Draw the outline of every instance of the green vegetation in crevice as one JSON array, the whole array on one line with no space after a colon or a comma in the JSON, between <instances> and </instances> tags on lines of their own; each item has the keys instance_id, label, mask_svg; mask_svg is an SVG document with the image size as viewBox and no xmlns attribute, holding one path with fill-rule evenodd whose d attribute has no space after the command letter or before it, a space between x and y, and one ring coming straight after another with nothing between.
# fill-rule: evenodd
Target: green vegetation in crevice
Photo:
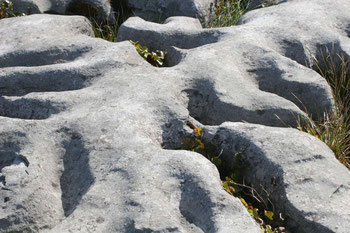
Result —
<instances>
[{"instance_id":1,"label":"green vegetation in crevice","mask_svg":"<svg viewBox=\"0 0 350 233\"><path fill-rule=\"evenodd\" d=\"M262 187L261 188L265 191L264 195L260 195L258 191L244 182L244 172L248 169L249 164L244 157L245 150L239 152L234 155L235 162L233 168L227 168L222 160L220 159L221 153L217 154L217 148L212 143L203 141L203 137L204 131L200 128L195 127L189 120L185 123L193 130L191 137L184 138L181 144L181 149L196 152L201 154L213 163L217 168L219 170L222 181L223 188L231 195L238 198L246 208L251 216L259 225L264 233L290 233L284 226L284 220L281 214L275 214L275 209L273 203L270 201L268 192Z\"/></svg>"},{"instance_id":2,"label":"green vegetation in crevice","mask_svg":"<svg viewBox=\"0 0 350 233\"><path fill-rule=\"evenodd\" d=\"M119 28L133 13L130 8L127 7L127 3L124 1L120 1L112 0L111 4L115 12L114 16L115 20L113 22L106 20L96 20L96 13L91 15L94 17L88 17L92 23L93 28L95 37L103 39L112 42L117 42L117 35ZM130 41L136 49L140 56L144 58L148 62L152 65L156 67L165 67L164 61L166 53L165 51L156 50L155 52L151 51L145 46L143 46L136 42L130 40Z\"/></svg>"},{"instance_id":3,"label":"green vegetation in crevice","mask_svg":"<svg viewBox=\"0 0 350 233\"><path fill-rule=\"evenodd\" d=\"M116 42L117 38L117 34L120 26L123 23L131 16L133 15L132 9L128 8L128 7L126 2L122 0L123 1L114 0L110 0L111 5L114 11L114 21L106 20L99 20L92 16L88 17L92 23L93 28L95 36L95 37L104 39L105 40L112 42Z\"/></svg>"},{"instance_id":4,"label":"green vegetation in crevice","mask_svg":"<svg viewBox=\"0 0 350 233\"><path fill-rule=\"evenodd\" d=\"M98 38L100 38L110 42L116 42L117 40L117 35L119 27L120 27L121 23L119 25L118 21L112 23L107 20L99 21L93 18L90 18L92 25L95 37Z\"/></svg>"},{"instance_id":5,"label":"green vegetation in crevice","mask_svg":"<svg viewBox=\"0 0 350 233\"><path fill-rule=\"evenodd\" d=\"M156 67L164 67L164 61L166 53L165 51L156 50L156 52L150 52L149 49L145 46L138 44L138 42L130 41L136 49L137 51L140 55L142 57L148 62L152 65Z\"/></svg>"},{"instance_id":6,"label":"green vegetation in crevice","mask_svg":"<svg viewBox=\"0 0 350 233\"><path fill-rule=\"evenodd\" d=\"M25 14L21 14L14 12L13 7L13 3L11 1L7 0L3 0L1 1L0 2L0 19L14 17L21 16L25 16Z\"/></svg>"},{"instance_id":7,"label":"green vegetation in crevice","mask_svg":"<svg viewBox=\"0 0 350 233\"><path fill-rule=\"evenodd\" d=\"M314 58L316 69L321 76L326 79L332 90L333 97L335 102L335 107L333 111L326 113L321 117L315 117L309 114L305 117L299 116L298 121L298 129L308 133L316 137L328 145L330 149L332 149L337 159L349 169L350 169L350 58L346 59L344 55L333 52L326 48L320 51L320 58Z\"/></svg>"},{"instance_id":8,"label":"green vegetation in crevice","mask_svg":"<svg viewBox=\"0 0 350 233\"><path fill-rule=\"evenodd\" d=\"M128 19L133 13L131 9L127 6L127 2L124 0L109 0L111 6L113 11L113 19L107 19L102 17L101 10L89 3L85 3L78 1L73 0L69 5L66 10L66 14L71 15L81 15L87 17L91 22L95 36L95 37L103 39L112 42L116 42L117 38L117 35L120 25Z\"/></svg>"},{"instance_id":9,"label":"green vegetation in crevice","mask_svg":"<svg viewBox=\"0 0 350 233\"><path fill-rule=\"evenodd\" d=\"M253 9L269 7L277 4L283 1L281 0L268 0L262 1L260 5L255 6L251 6L251 0L217 0L213 6L209 9L210 13L209 19L202 18L201 21L203 28L209 28L226 27L236 25L242 16L248 11Z\"/></svg>"},{"instance_id":10,"label":"green vegetation in crevice","mask_svg":"<svg viewBox=\"0 0 350 233\"><path fill-rule=\"evenodd\" d=\"M208 28L225 27L235 25L239 20L244 13L248 11L249 3L250 5L250 0L219 0L210 9L210 15L211 15L208 20L202 19L201 22L202 20L202 25L204 28Z\"/></svg>"}]
</instances>

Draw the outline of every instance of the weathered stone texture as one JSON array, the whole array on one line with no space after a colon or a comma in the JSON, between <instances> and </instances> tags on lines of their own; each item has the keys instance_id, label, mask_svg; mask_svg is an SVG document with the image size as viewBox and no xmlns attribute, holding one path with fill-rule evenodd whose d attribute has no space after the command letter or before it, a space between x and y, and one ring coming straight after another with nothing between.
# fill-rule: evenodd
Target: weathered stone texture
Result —
<instances>
[{"instance_id":1,"label":"weathered stone texture","mask_svg":"<svg viewBox=\"0 0 350 233\"><path fill-rule=\"evenodd\" d=\"M350 227L349 188L350 172L341 165L327 146L316 138L285 126L295 126L295 116L304 113L303 104L314 114L322 114L334 107L330 88L320 75L311 69L312 63L311 54L318 56L321 46L331 46L349 56L350 6L348 0L289 0L277 5L248 12L235 27L214 29L202 29L197 19L180 16L168 18L164 24L151 23L137 17L129 18L120 29L117 44L94 38L90 22L82 16L35 15L0 20L0 232L237 232L248 233L261 232L260 228L249 215L240 201L223 191L217 169L204 157L194 152L178 150L181 141L192 132L186 124L187 119L205 130L204 139L210 141L224 151L223 158L229 168L236 153L243 152L251 167L246 172L246 179L256 187L262 185L271 192L271 199L286 216L289 228L299 232L333 232L346 233ZM131 39L149 47L168 51L166 62L169 67L156 68L147 63L127 40Z\"/></svg>"}]
</instances>

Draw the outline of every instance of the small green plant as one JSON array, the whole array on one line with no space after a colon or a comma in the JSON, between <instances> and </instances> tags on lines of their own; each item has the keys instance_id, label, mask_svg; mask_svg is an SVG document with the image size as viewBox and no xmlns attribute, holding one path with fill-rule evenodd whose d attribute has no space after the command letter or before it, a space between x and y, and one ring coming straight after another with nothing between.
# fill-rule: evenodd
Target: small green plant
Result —
<instances>
[{"instance_id":1,"label":"small green plant","mask_svg":"<svg viewBox=\"0 0 350 233\"><path fill-rule=\"evenodd\" d=\"M202 23L203 27L207 28L224 27L235 25L239 20L243 14L247 11L250 3L250 0L219 0L211 9L211 14L212 16L207 20L202 20Z\"/></svg>"},{"instance_id":2,"label":"small green plant","mask_svg":"<svg viewBox=\"0 0 350 233\"><path fill-rule=\"evenodd\" d=\"M139 54L147 61L154 66L159 67L165 66L164 65L164 60L166 53L166 52L158 50L155 51L157 52L150 52L146 46L143 46L139 44L136 42L130 40L130 41L136 49Z\"/></svg>"},{"instance_id":3,"label":"small green plant","mask_svg":"<svg viewBox=\"0 0 350 233\"><path fill-rule=\"evenodd\" d=\"M249 164L244 158L244 150L235 154L235 160L234 167L230 169L229 176L226 176L222 182L223 187L227 192L233 196L238 197L246 208L248 212L257 222L260 226L263 232L268 233L289 233L283 226L284 224L284 220L281 215L275 215L274 207L271 201L269 200L267 191L262 187L266 194L267 198L263 198L255 189L248 185L244 184L244 179L243 175ZM221 153L218 154L215 146L208 142L204 142L202 139L204 133L202 129L195 127L189 120L185 123L193 130L191 137L185 137L181 144L181 149L193 151L201 154L213 163L221 173L225 173L222 160L220 158Z\"/></svg>"},{"instance_id":4,"label":"small green plant","mask_svg":"<svg viewBox=\"0 0 350 233\"><path fill-rule=\"evenodd\" d=\"M19 16L23 16L26 14L23 14L15 13L13 9L13 3L11 1L7 0L2 0L4 1L0 1L0 19L14 17Z\"/></svg>"},{"instance_id":5,"label":"small green plant","mask_svg":"<svg viewBox=\"0 0 350 233\"><path fill-rule=\"evenodd\" d=\"M333 151L337 159L348 168L350 169L350 58L346 59L343 55L334 53L334 51L330 52L329 49L325 49L319 53L321 54L319 59L314 58L314 62L316 66L317 71L326 79L332 90L334 101L335 99L335 109L331 112L327 113L321 118L312 119L314 117L308 114L308 117L304 117L300 116L298 119L298 129L308 133L316 137L327 144Z\"/></svg>"},{"instance_id":6,"label":"small green plant","mask_svg":"<svg viewBox=\"0 0 350 233\"><path fill-rule=\"evenodd\" d=\"M114 11L114 19L113 21L105 19L106 20L96 19L96 17L97 13L92 10L89 10L90 14L91 15L87 16L90 20L94 31L95 37L103 39L112 42L116 42L117 38L117 34L120 26L123 23L131 16L134 15L133 11L130 9L124 1L114 0L109 0L111 4Z\"/></svg>"},{"instance_id":7,"label":"small green plant","mask_svg":"<svg viewBox=\"0 0 350 233\"><path fill-rule=\"evenodd\" d=\"M189 120L185 123L193 130L193 134L192 137L185 138L182 142L181 145L182 143L181 149L193 151L201 154L211 161L218 169L222 162L219 155L216 153L216 149L214 145L210 143L205 143L202 141L203 131L201 128L196 128Z\"/></svg>"},{"instance_id":8,"label":"small green plant","mask_svg":"<svg viewBox=\"0 0 350 233\"><path fill-rule=\"evenodd\" d=\"M248 212L251 216L260 226L263 232L268 233L290 233L284 226L284 219L281 214L277 215L276 216L274 206L268 197L269 195L267 191L262 187L261 187L265 192L267 197L263 198L254 188L248 185L244 184L244 180L237 182L235 181L240 175L238 171L234 170L230 177L226 177L222 183L224 188L227 192L233 196L238 197L243 204L246 208Z\"/></svg>"}]
</instances>

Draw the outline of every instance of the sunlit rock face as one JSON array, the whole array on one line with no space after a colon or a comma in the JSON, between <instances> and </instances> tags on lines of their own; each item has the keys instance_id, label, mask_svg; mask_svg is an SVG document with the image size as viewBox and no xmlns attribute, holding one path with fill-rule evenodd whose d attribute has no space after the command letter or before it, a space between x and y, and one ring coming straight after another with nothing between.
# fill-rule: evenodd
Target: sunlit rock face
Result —
<instances>
[{"instance_id":1,"label":"sunlit rock face","mask_svg":"<svg viewBox=\"0 0 350 233\"><path fill-rule=\"evenodd\" d=\"M127 0L128 6L132 8L136 15L148 20L159 22L171 16L185 16L199 18L203 19L208 18L211 14L215 6L218 2L214 0L180 0L182 1L174 0Z\"/></svg>"},{"instance_id":2,"label":"sunlit rock face","mask_svg":"<svg viewBox=\"0 0 350 233\"><path fill-rule=\"evenodd\" d=\"M350 56L350 5L348 1L290 0L277 5L248 12L236 26L226 28L202 29L198 19L186 17L179 13L160 24L149 22L137 17L129 18L119 30L117 44L94 38L90 22L83 16L64 16L41 14L0 20L0 232L235 232L248 233L261 232L259 225L252 219L239 199L231 196L222 189L219 172L213 164L200 154L190 151L178 150L184 138L190 135L192 130L185 122L190 121L205 132L202 139L216 146L227 169L233 169L234 159L238 152L244 156L249 166L244 173L246 180L258 190L265 189L279 212L285 216L287 227L293 232L318 233L340 232L345 233L350 229L350 172L336 160L331 150L318 139L295 129L297 116L304 113L305 108L314 115L321 115L334 106L330 88L320 75L312 69L312 56L319 56L319 49L326 46ZM153 67L142 58L128 40L138 41L152 50L167 50L166 67L160 68ZM141 9L146 5L141 0L139 5L133 4Z\"/></svg>"}]
</instances>

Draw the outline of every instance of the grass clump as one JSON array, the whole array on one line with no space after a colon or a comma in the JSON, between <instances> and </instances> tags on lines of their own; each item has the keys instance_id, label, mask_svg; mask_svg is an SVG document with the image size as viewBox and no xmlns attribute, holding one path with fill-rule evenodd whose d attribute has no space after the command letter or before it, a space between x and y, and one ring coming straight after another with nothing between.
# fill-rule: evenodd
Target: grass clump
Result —
<instances>
[{"instance_id":1,"label":"grass clump","mask_svg":"<svg viewBox=\"0 0 350 233\"><path fill-rule=\"evenodd\" d=\"M112 23L107 20L99 21L95 20L97 19L90 18L92 25L95 37L98 38L100 38L106 40L110 42L117 42L117 36L118 30L121 24L122 23L118 23L118 21Z\"/></svg>"},{"instance_id":2,"label":"grass clump","mask_svg":"<svg viewBox=\"0 0 350 233\"><path fill-rule=\"evenodd\" d=\"M210 9L211 13L211 17L207 20L202 20L202 26L206 28L225 27L234 25L238 22L241 17L248 9L250 2L250 0L220 0Z\"/></svg>"},{"instance_id":3,"label":"grass clump","mask_svg":"<svg viewBox=\"0 0 350 233\"><path fill-rule=\"evenodd\" d=\"M99 21L94 18L89 18L92 23L93 28L95 36L95 37L104 39L105 40L112 42L116 42L117 38L117 35L119 28L133 13L130 9L123 5L118 5L117 7L116 5L114 16L115 20L112 22L107 20Z\"/></svg>"},{"instance_id":4,"label":"grass clump","mask_svg":"<svg viewBox=\"0 0 350 233\"><path fill-rule=\"evenodd\" d=\"M314 60L317 71L321 74L322 77L326 79L332 90L333 97L335 102L335 107L333 111L325 114L322 118L313 119L313 116L309 115L306 117L299 117L298 122L298 129L308 133L318 138L329 146L329 148L333 150L337 159L348 168L350 169L350 58L346 59L344 55L335 53L334 50L329 52L329 49L323 49L320 53L320 58Z\"/></svg>"},{"instance_id":5,"label":"grass clump","mask_svg":"<svg viewBox=\"0 0 350 233\"><path fill-rule=\"evenodd\" d=\"M114 21L104 20L98 20L97 21L95 17L89 17L89 18L92 23L93 28L95 36L95 37L104 39L105 40L112 42L116 42L118 30L122 23L124 23L133 13L130 8L129 8L124 4L118 4L114 3L116 4L112 4L114 11L114 16L115 20Z\"/></svg>"},{"instance_id":6,"label":"grass clump","mask_svg":"<svg viewBox=\"0 0 350 233\"><path fill-rule=\"evenodd\" d=\"M220 172L223 188L231 195L238 198L246 208L248 212L260 226L263 232L268 233L290 233L284 226L284 220L281 214L275 214L275 209L273 203L270 201L268 192L262 187L261 187L265 194L261 195L252 187L244 182L244 171L248 168L249 164L244 157L244 150L234 155L235 161L233 169L226 169L220 157L222 153L217 153L217 148L212 144L208 142L204 142L202 139L204 133L202 129L194 126L191 122L187 121L186 123L193 131L191 137L184 138L181 144L181 149L193 151L202 154L216 166Z\"/></svg>"}]
</instances>

